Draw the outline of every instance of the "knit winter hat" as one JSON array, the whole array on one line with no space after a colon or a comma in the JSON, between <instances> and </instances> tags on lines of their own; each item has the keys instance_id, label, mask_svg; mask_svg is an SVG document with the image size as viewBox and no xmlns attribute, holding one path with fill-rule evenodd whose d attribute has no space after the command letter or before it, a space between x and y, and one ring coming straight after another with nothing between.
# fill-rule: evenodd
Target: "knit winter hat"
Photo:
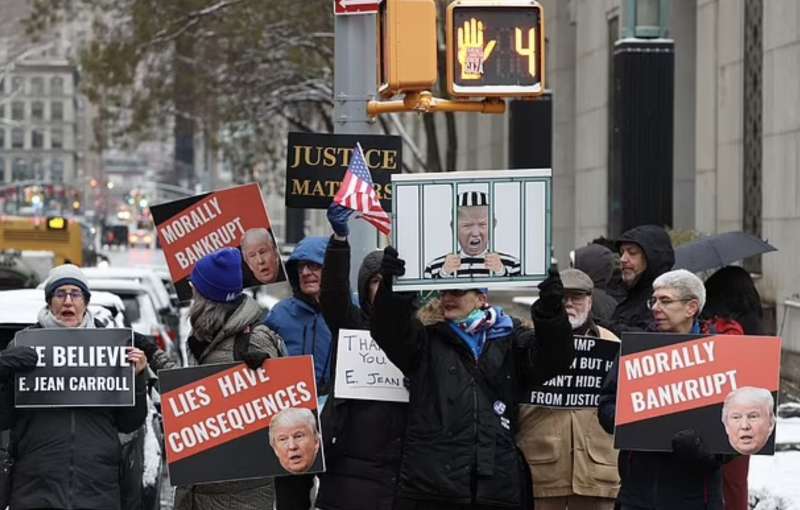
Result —
<instances>
[{"instance_id":1,"label":"knit winter hat","mask_svg":"<svg viewBox=\"0 0 800 510\"><path fill-rule=\"evenodd\" d=\"M199 294L208 299L215 302L225 303L233 301L243 292L242 260L240 252L233 248L223 248L215 252L207 255L197 262L191 274L191 280L192 284Z\"/></svg>"},{"instance_id":2,"label":"knit winter hat","mask_svg":"<svg viewBox=\"0 0 800 510\"><path fill-rule=\"evenodd\" d=\"M48 277L45 282L45 300L49 303L55 291L60 287L66 285L73 285L79 287L84 295L84 301L88 303L91 295L88 286L88 282L82 271L76 266L72 264L65 264L55 267L50 270Z\"/></svg>"}]
</instances>

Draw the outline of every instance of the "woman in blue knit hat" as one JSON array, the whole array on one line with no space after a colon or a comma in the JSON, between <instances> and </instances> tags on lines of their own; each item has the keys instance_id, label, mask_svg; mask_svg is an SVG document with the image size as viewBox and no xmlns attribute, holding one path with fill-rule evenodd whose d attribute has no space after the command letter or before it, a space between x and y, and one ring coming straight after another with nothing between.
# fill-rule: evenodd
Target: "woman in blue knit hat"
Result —
<instances>
[{"instance_id":1,"label":"woman in blue knit hat","mask_svg":"<svg viewBox=\"0 0 800 510\"><path fill-rule=\"evenodd\" d=\"M189 314L192 332L188 340L190 365L198 365L237 361L244 361L252 370L260 367L266 359L286 356L286 348L281 337L260 322L264 312L254 299L243 293L241 254L237 249L224 248L202 258L193 269L191 280L194 292ZM253 480L205 484L177 488L175 510L254 510L273 507L274 486L272 477Z\"/></svg>"}]
</instances>

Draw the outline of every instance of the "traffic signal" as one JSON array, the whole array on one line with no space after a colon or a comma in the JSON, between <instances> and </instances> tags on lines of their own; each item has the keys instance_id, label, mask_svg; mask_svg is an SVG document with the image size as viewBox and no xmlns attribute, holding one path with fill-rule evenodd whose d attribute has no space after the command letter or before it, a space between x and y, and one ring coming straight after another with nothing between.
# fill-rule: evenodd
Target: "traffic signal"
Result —
<instances>
[{"instance_id":1,"label":"traffic signal","mask_svg":"<svg viewBox=\"0 0 800 510\"><path fill-rule=\"evenodd\" d=\"M543 8L534 0L504 0L489 2L482 0L455 0L448 6L446 18L447 76L449 93L455 97L515 97L536 96L542 94L545 88L544 41Z\"/></svg>"},{"instance_id":2,"label":"traffic signal","mask_svg":"<svg viewBox=\"0 0 800 510\"><path fill-rule=\"evenodd\" d=\"M383 0L378 17L378 92L381 97L389 98L401 92L431 90L437 80L437 20L435 0Z\"/></svg>"}]
</instances>

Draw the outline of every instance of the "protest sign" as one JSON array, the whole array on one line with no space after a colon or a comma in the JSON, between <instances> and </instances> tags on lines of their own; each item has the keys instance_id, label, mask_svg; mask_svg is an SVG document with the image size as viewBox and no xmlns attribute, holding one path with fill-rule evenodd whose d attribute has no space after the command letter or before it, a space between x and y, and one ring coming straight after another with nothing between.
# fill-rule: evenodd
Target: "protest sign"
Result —
<instances>
[{"instance_id":1,"label":"protest sign","mask_svg":"<svg viewBox=\"0 0 800 510\"><path fill-rule=\"evenodd\" d=\"M481 171L393 175L393 244L405 262L405 275L395 279L395 290L402 291L487 287L528 286L544 279L550 264L551 230L551 169L535 170Z\"/></svg>"},{"instance_id":2,"label":"protest sign","mask_svg":"<svg viewBox=\"0 0 800 510\"><path fill-rule=\"evenodd\" d=\"M522 403L554 408L569 409L592 408L597 408L602 384L616 357L619 350L620 341L584 336L574 336L575 358L568 370L539 385L533 387L528 395L528 399Z\"/></svg>"},{"instance_id":3,"label":"protest sign","mask_svg":"<svg viewBox=\"0 0 800 510\"><path fill-rule=\"evenodd\" d=\"M207 193L156 205L150 208L164 254L179 297L184 302L190 300L192 293L189 283L191 273L196 263L203 257L224 247L238 248L242 253L243 282L245 287L281 282L287 280L279 255L279 250L271 227L271 223L258 184L248 184L241 186Z\"/></svg>"},{"instance_id":4,"label":"protest sign","mask_svg":"<svg viewBox=\"0 0 800 510\"><path fill-rule=\"evenodd\" d=\"M368 168L369 167L375 191L383 209L387 212L391 211L392 205L391 174L400 172L402 167L402 139L398 136L376 135L351 135L289 132L286 177L286 207L327 209L339 189L357 143L361 143Z\"/></svg>"},{"instance_id":5,"label":"protest sign","mask_svg":"<svg viewBox=\"0 0 800 510\"><path fill-rule=\"evenodd\" d=\"M174 485L237 480L319 472L325 469L321 437L317 416L318 407L312 356L297 356L267 360L261 369L253 370L240 363L226 363L159 371L165 443L170 481ZM285 436L294 438L297 448L287 452Z\"/></svg>"},{"instance_id":6,"label":"protest sign","mask_svg":"<svg viewBox=\"0 0 800 510\"><path fill-rule=\"evenodd\" d=\"M403 383L404 377L403 373L395 366L372 338L368 330L360 330L340 329L338 339L336 376L334 388L336 398L400 402L409 402L409 397L408 391Z\"/></svg>"},{"instance_id":7,"label":"protest sign","mask_svg":"<svg viewBox=\"0 0 800 510\"><path fill-rule=\"evenodd\" d=\"M731 335L710 336L645 333L625 333L623 338L619 365L616 410L615 448L651 451L672 451L671 439L675 433L687 429L694 429L712 453L751 453L772 454L774 450L774 418L779 380L781 338Z\"/></svg>"},{"instance_id":8,"label":"protest sign","mask_svg":"<svg viewBox=\"0 0 800 510\"><path fill-rule=\"evenodd\" d=\"M15 374L15 405L22 408L45 407L96 407L135 406L134 377L134 367L127 359L127 351L134 343L131 329L103 328L94 329L74 328L23 329L16 334L15 341L17 346L28 346L34 348L38 355L37 367L29 372Z\"/></svg>"}]
</instances>

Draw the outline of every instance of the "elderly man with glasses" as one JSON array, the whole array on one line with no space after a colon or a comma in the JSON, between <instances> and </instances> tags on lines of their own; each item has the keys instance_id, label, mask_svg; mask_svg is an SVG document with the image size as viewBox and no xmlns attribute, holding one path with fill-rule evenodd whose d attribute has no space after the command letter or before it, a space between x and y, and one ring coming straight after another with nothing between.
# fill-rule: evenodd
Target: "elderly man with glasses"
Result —
<instances>
[{"instance_id":1,"label":"elderly man with glasses","mask_svg":"<svg viewBox=\"0 0 800 510\"><path fill-rule=\"evenodd\" d=\"M621 485L618 501L621 510L654 510L678 508L685 510L710 510L723 508L721 466L729 457L709 453L694 430L688 429L676 433L672 439L672 453L620 450L619 463ZM692 273L682 269L666 272L653 281L653 294L647 301L653 320L650 329L663 333L700 334L703 328L698 318L706 301L706 292L702 281ZM613 433L616 404L618 360L609 373L601 393L598 415L600 423L607 432Z\"/></svg>"}]
</instances>

